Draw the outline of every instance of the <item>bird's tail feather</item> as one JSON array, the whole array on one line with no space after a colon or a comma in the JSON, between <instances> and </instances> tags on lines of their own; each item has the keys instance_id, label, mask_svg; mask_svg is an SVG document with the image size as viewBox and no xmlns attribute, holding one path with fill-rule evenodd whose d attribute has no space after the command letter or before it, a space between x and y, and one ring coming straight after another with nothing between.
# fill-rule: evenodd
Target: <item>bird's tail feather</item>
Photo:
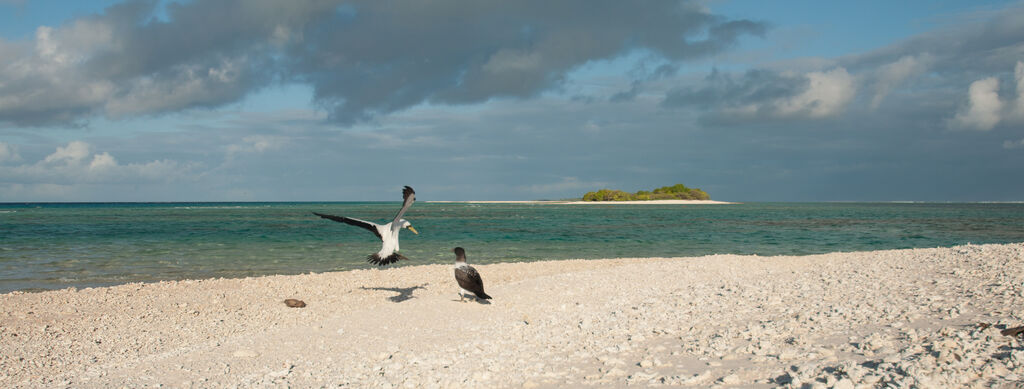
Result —
<instances>
[{"instance_id":1,"label":"bird's tail feather","mask_svg":"<svg viewBox=\"0 0 1024 389\"><path fill-rule=\"evenodd\" d=\"M483 292L478 293L480 294L476 294L477 296L478 297L484 299L492 299L492 297Z\"/></svg>"},{"instance_id":2,"label":"bird's tail feather","mask_svg":"<svg viewBox=\"0 0 1024 389\"><path fill-rule=\"evenodd\" d=\"M400 260L408 260L408 258L398 253L394 253L388 256L383 258L379 255L375 253L367 257L367 261L372 264L380 266L384 266L393 263L397 262Z\"/></svg>"}]
</instances>

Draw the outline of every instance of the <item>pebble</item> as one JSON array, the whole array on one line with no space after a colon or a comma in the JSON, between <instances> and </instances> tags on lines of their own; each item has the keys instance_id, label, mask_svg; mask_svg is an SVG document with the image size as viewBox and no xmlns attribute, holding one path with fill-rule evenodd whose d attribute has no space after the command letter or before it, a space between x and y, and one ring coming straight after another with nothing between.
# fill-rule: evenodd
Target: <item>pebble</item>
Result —
<instances>
[{"instance_id":1,"label":"pebble","mask_svg":"<svg viewBox=\"0 0 1024 389\"><path fill-rule=\"evenodd\" d=\"M742 382L741 378L736 374L730 374L720 378L720 380L719 381L724 384L730 385L735 384Z\"/></svg>"}]
</instances>

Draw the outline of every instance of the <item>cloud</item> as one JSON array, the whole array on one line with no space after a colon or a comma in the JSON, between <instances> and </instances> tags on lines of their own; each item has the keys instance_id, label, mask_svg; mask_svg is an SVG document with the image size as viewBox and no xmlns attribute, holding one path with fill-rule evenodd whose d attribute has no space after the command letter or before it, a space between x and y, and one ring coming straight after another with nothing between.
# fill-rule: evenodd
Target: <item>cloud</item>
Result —
<instances>
[{"instance_id":1,"label":"cloud","mask_svg":"<svg viewBox=\"0 0 1024 389\"><path fill-rule=\"evenodd\" d=\"M1014 76L1017 95L1016 103L1011 114L1012 120L1024 122L1024 62L1019 62L1016 63L1014 71Z\"/></svg>"},{"instance_id":2,"label":"cloud","mask_svg":"<svg viewBox=\"0 0 1024 389\"><path fill-rule=\"evenodd\" d=\"M968 105L965 111L957 113L953 120L953 125L960 128L983 130L990 130L1001 120L1000 113L1003 107L1003 104L998 95L999 85L998 79L994 77L989 77L972 83L969 88L968 95Z\"/></svg>"},{"instance_id":3,"label":"cloud","mask_svg":"<svg viewBox=\"0 0 1024 389\"><path fill-rule=\"evenodd\" d=\"M1003 148L1006 149L1017 149L1024 148L1024 139L1021 139L1017 140L1007 140L1003 142Z\"/></svg>"},{"instance_id":4,"label":"cloud","mask_svg":"<svg viewBox=\"0 0 1024 389\"><path fill-rule=\"evenodd\" d=\"M747 21L730 21L709 13L697 3L688 1L651 3L641 5L613 2L569 1L554 7L545 2L481 3L469 6L461 1L393 6L388 2L357 3L355 16L337 15L331 23L345 27L305 36L321 44L304 46L305 52L294 56L300 64L288 69L299 73L297 77L310 80L315 87L317 100L327 108L336 121L363 120L373 115L394 112L426 101L436 104L465 104L482 102L496 98L529 98L562 85L571 70L592 61L616 58L637 50L647 50L673 60L699 58L731 47L742 34L762 34L764 25ZM385 37L379 44L366 45L366 36Z\"/></svg>"},{"instance_id":5,"label":"cloud","mask_svg":"<svg viewBox=\"0 0 1024 389\"><path fill-rule=\"evenodd\" d=\"M954 128L979 130L984 131L990 130L1000 123L1005 122L1019 123L1024 121L1024 62L1017 62L1014 71L1014 84L1016 95L1012 102L1008 103L1003 101L999 94L1000 83L998 77L990 77L975 81L969 86L967 106L961 109L949 123Z\"/></svg>"},{"instance_id":6,"label":"cloud","mask_svg":"<svg viewBox=\"0 0 1024 389\"><path fill-rule=\"evenodd\" d=\"M156 18L161 2L146 0L113 5L100 14L76 18L58 26L39 26L33 39L23 42L0 41L0 52L6 60L0 67L0 124L20 126L73 125L97 116L113 118L153 115L198 108L214 108L240 101L244 96L274 83L303 83L313 86L315 103L339 123L350 124L422 104L473 104L496 98L527 98L561 86L570 71L589 62L616 58L643 49L674 62L704 57L730 48L744 35L764 35L765 25L747 20L731 20L709 13L700 2L684 0L638 4L576 0L553 5L541 1L468 3L457 1L418 3L387 1L285 1L201 0L166 5L165 18Z\"/></svg>"},{"instance_id":7,"label":"cloud","mask_svg":"<svg viewBox=\"0 0 1024 389\"><path fill-rule=\"evenodd\" d=\"M122 89L119 96L110 98L102 108L106 115L112 118L116 118L182 110L195 107L214 106L238 100L249 92L248 88L255 83L242 78L253 76L246 73L247 58L221 58L212 63L184 65L174 69L166 74L141 76L130 81Z\"/></svg>"},{"instance_id":8,"label":"cloud","mask_svg":"<svg viewBox=\"0 0 1024 389\"><path fill-rule=\"evenodd\" d=\"M100 135L87 140L89 153L75 153L69 143L47 145L43 153L35 143L17 144L26 162L0 164L0 198L11 201L286 201L378 200L405 184L413 185L425 200L498 200L570 198L599 188L648 188L680 182L707 190L715 199L757 201L883 200L904 199L943 200L1018 200L1023 186L1004 178L1024 162L1024 154L1000 149L1003 139L1019 139L1016 135L999 136L992 153L993 138L973 133L943 131L933 112L909 112L882 108L875 114L822 122L818 120L767 121L762 125L735 126L728 131L695 124L692 111L668 111L647 104L620 111L621 104L602 99L586 104L570 101L561 96L543 96L537 99L484 104L453 114L447 106L420 106L347 129L338 129L314 111L241 112L199 116L202 121L182 124L180 132L143 131L121 138ZM106 151L119 166L171 160L183 174L159 179L135 178L82 180L84 168ZM77 160L75 174L23 177L12 183L10 165L34 166L56 153L48 170L61 170L66 160ZM971 182L962 190L945 188L947 182ZM233 144L238 148L231 161L226 154ZM602 127L595 137L592 123Z\"/></svg>"},{"instance_id":9,"label":"cloud","mask_svg":"<svg viewBox=\"0 0 1024 389\"><path fill-rule=\"evenodd\" d=\"M311 7L296 5L293 9L281 10L263 2L252 2L244 5L227 2L199 2L187 5L170 4L167 11L173 22L163 22L153 17L158 2L150 0L124 3L110 7L102 14L76 18L58 27L42 26L37 29L33 40L26 42L0 42L0 53L11 59L0 66L0 122L18 126L73 125L98 115L116 118L138 115L150 115L201 107L215 107L237 101L251 91L267 85L271 79L268 56L276 20L286 19Z\"/></svg>"},{"instance_id":10,"label":"cloud","mask_svg":"<svg viewBox=\"0 0 1024 389\"><path fill-rule=\"evenodd\" d=\"M810 72L805 75L809 82L808 88L798 95L776 102L778 115L783 116L802 116L817 118L835 115L842 110L855 94L855 86L853 78L844 68L837 68L823 72Z\"/></svg>"},{"instance_id":11,"label":"cloud","mask_svg":"<svg viewBox=\"0 0 1024 389\"><path fill-rule=\"evenodd\" d=\"M674 89L667 93L662 105L669 106L695 106L706 109L718 109L759 104L764 102L789 98L796 95L810 87L807 79L790 73L782 73L761 69L747 71L740 78L714 69L706 79L701 87L696 88L688 86Z\"/></svg>"},{"instance_id":12,"label":"cloud","mask_svg":"<svg viewBox=\"0 0 1024 389\"><path fill-rule=\"evenodd\" d=\"M11 145L5 142L0 142L0 164L7 162L16 162L22 160L16 149Z\"/></svg>"},{"instance_id":13,"label":"cloud","mask_svg":"<svg viewBox=\"0 0 1024 389\"><path fill-rule=\"evenodd\" d=\"M641 82L638 80L634 80L631 84L631 86L629 90L616 93L609 98L609 101L614 102L622 102L633 101L640 92L641 88Z\"/></svg>"},{"instance_id":14,"label":"cloud","mask_svg":"<svg viewBox=\"0 0 1024 389\"><path fill-rule=\"evenodd\" d=\"M89 144L79 141L74 141L63 147L57 147L56 152L47 156L44 160L45 163L52 164L63 162L67 165L77 164L90 155Z\"/></svg>"},{"instance_id":15,"label":"cloud","mask_svg":"<svg viewBox=\"0 0 1024 389\"><path fill-rule=\"evenodd\" d=\"M705 80L705 86L698 88L684 87L669 91L662 103L666 107L693 106L712 110L711 117L721 120L738 121L789 118L820 118L833 116L841 112L854 96L857 87L852 76L843 68L835 68L827 71L817 71L800 74L759 69L749 71L739 78L715 71Z\"/></svg>"},{"instance_id":16,"label":"cloud","mask_svg":"<svg viewBox=\"0 0 1024 389\"><path fill-rule=\"evenodd\" d=\"M80 141L73 141L64 146L58 146L56 150L38 162L6 167L0 171L0 182L25 186L113 183L158 182L171 181L185 177L193 170L194 166L184 165L168 160L159 160L142 163L121 164L108 152L94 153L88 143ZM0 146L0 153L6 148Z\"/></svg>"},{"instance_id":17,"label":"cloud","mask_svg":"<svg viewBox=\"0 0 1024 389\"><path fill-rule=\"evenodd\" d=\"M929 71L946 79L967 78L976 77L972 75L997 71L1020 60L1020 44L1024 39L1024 6L1020 3L989 11L969 13L954 18L946 26L905 39L884 47L864 53L842 57L840 61L843 66L856 72L863 68L876 69L886 64L890 64L908 56L917 59L928 59Z\"/></svg>"},{"instance_id":18,"label":"cloud","mask_svg":"<svg viewBox=\"0 0 1024 389\"><path fill-rule=\"evenodd\" d=\"M609 97L608 100L612 102L630 102L635 100L644 90L644 84L651 84L657 85L662 81L677 74L679 68L678 64L670 62L666 63L663 58L647 57L637 62L632 70L627 72L627 76L632 79L629 89L618 92Z\"/></svg>"},{"instance_id":19,"label":"cloud","mask_svg":"<svg viewBox=\"0 0 1024 389\"><path fill-rule=\"evenodd\" d=\"M289 141L285 138L280 136L262 135L251 135L243 138L241 143L233 143L226 146L225 162L232 162L239 156L243 154L260 154L269 151L281 149Z\"/></svg>"},{"instance_id":20,"label":"cloud","mask_svg":"<svg viewBox=\"0 0 1024 389\"><path fill-rule=\"evenodd\" d=\"M928 53L916 56L908 55L900 58L894 62L880 66L876 73L876 78L874 87L875 93L871 100L870 105L872 109L877 108L888 94L906 80L927 71L929 65L934 58Z\"/></svg>"},{"instance_id":21,"label":"cloud","mask_svg":"<svg viewBox=\"0 0 1024 389\"><path fill-rule=\"evenodd\" d=\"M672 108L685 107L698 108L703 124L760 125L772 120L796 121L839 117L845 113L873 117L883 113L918 118L907 124L926 127L989 130L1003 123L1024 123L1024 65L1016 65L1021 62L1020 42L1024 40L1024 8L1018 5L990 13L972 13L945 27L924 33L875 50L828 59L812 58L791 59L738 73L715 70L702 82L670 86L661 106ZM1006 81L1006 71L1012 67L1014 84Z\"/></svg>"},{"instance_id":22,"label":"cloud","mask_svg":"<svg viewBox=\"0 0 1024 389\"><path fill-rule=\"evenodd\" d=\"M899 106L885 107L910 112L929 112L932 117L942 119L936 125L950 128L986 131L1006 122L1020 122L1024 117L1024 99L1019 98L1024 89L1020 86L1023 76L1014 75L1017 88L1005 83L1005 75L1008 68L1014 68L1021 60L1021 43L1024 39L1024 6L1016 4L1004 8L961 15L945 27L924 33L866 53L846 56L837 59L837 63L862 79L874 83L867 86L874 91L868 106L873 110L884 106L883 101L896 91L900 92ZM951 107L942 101L964 100L963 104Z\"/></svg>"}]
</instances>

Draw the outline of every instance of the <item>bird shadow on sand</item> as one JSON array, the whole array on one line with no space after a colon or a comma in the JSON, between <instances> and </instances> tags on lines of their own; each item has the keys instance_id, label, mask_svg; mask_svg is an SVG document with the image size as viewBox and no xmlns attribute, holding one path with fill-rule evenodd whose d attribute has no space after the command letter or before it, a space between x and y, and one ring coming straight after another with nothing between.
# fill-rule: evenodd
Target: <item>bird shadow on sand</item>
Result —
<instances>
[{"instance_id":1,"label":"bird shadow on sand","mask_svg":"<svg viewBox=\"0 0 1024 389\"><path fill-rule=\"evenodd\" d=\"M492 304L489 300L472 297L466 297L465 300L454 299L450 301L459 302L475 302L481 305L490 305Z\"/></svg>"},{"instance_id":2,"label":"bird shadow on sand","mask_svg":"<svg viewBox=\"0 0 1024 389\"><path fill-rule=\"evenodd\" d=\"M413 292L418 289L424 289L430 283L423 283L425 284L410 287L406 288L394 288L374 287L370 288L364 287L360 287L361 289L368 290L373 290L388 291L398 293L398 295L388 297L388 300L393 302L398 303L414 298Z\"/></svg>"}]
</instances>

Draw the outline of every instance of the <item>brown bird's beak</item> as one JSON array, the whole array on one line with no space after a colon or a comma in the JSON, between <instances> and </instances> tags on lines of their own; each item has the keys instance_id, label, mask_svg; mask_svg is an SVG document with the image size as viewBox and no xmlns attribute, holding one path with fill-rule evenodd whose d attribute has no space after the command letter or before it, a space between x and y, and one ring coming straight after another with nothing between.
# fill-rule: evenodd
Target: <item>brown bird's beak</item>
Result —
<instances>
[{"instance_id":1,"label":"brown bird's beak","mask_svg":"<svg viewBox=\"0 0 1024 389\"><path fill-rule=\"evenodd\" d=\"M414 227L410 226L406 228L410 229L409 230L413 232L413 233L418 235L418 233Z\"/></svg>"}]
</instances>

